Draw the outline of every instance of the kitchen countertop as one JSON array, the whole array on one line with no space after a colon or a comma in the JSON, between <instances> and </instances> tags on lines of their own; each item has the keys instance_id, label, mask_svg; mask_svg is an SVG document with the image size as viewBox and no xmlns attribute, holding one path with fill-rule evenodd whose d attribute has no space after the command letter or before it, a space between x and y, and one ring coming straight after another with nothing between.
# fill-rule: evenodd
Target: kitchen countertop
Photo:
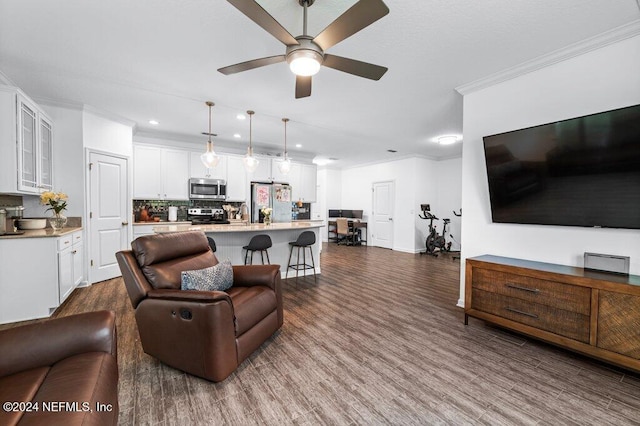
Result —
<instances>
[{"instance_id":1,"label":"kitchen countertop","mask_svg":"<svg viewBox=\"0 0 640 426\"><path fill-rule=\"evenodd\" d=\"M157 222L153 221L146 221L142 222L134 222L133 224L134 226L141 225L190 225L192 221L176 221L178 222L161 221Z\"/></svg>"},{"instance_id":2,"label":"kitchen countertop","mask_svg":"<svg viewBox=\"0 0 640 426\"><path fill-rule=\"evenodd\" d=\"M272 231L315 228L324 226L322 221L310 221L302 221L283 223L272 223L271 225L257 224L239 225L241 224L215 225L193 225L189 224L181 225L167 225L154 227L153 231L157 233L178 232L196 230L206 232L244 232L267 231Z\"/></svg>"},{"instance_id":3,"label":"kitchen countertop","mask_svg":"<svg viewBox=\"0 0 640 426\"><path fill-rule=\"evenodd\" d=\"M48 228L36 230L30 230L18 231L21 232L25 232L22 234L14 234L0 235L0 239L10 239L33 238L47 238L51 237L55 238L67 235L72 233L84 229L81 227L65 227L60 231L54 232L52 228Z\"/></svg>"}]
</instances>

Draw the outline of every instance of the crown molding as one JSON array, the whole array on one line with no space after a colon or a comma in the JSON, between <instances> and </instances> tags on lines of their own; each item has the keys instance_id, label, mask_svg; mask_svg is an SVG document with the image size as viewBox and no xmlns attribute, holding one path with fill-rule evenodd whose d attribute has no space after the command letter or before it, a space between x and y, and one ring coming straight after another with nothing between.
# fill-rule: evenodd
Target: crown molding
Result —
<instances>
[{"instance_id":1,"label":"crown molding","mask_svg":"<svg viewBox=\"0 0 640 426\"><path fill-rule=\"evenodd\" d=\"M49 106L75 110L92 114L124 125L132 128L134 133L137 127L137 123L133 121L116 114L88 105L78 102L77 102L40 97L33 97L33 100L39 104Z\"/></svg>"},{"instance_id":2,"label":"crown molding","mask_svg":"<svg viewBox=\"0 0 640 426\"><path fill-rule=\"evenodd\" d=\"M4 73L0 70L0 84L8 85L9 86L13 86L17 87L17 85Z\"/></svg>"},{"instance_id":3,"label":"crown molding","mask_svg":"<svg viewBox=\"0 0 640 426\"><path fill-rule=\"evenodd\" d=\"M41 105L45 105L49 106L62 108L76 110L81 111L84 109L84 105L78 102L58 100L49 98L39 97L33 97L34 101Z\"/></svg>"},{"instance_id":4,"label":"crown molding","mask_svg":"<svg viewBox=\"0 0 640 426\"><path fill-rule=\"evenodd\" d=\"M137 128L137 124L136 122L123 117L117 114L107 111L88 105L84 105L83 111L118 123L131 127L134 134Z\"/></svg>"},{"instance_id":5,"label":"crown molding","mask_svg":"<svg viewBox=\"0 0 640 426\"><path fill-rule=\"evenodd\" d=\"M640 35L640 18L629 23L554 51L536 58L499 72L463 85L456 87L455 90L463 96L494 85L552 65L584 54L626 39Z\"/></svg>"}]
</instances>

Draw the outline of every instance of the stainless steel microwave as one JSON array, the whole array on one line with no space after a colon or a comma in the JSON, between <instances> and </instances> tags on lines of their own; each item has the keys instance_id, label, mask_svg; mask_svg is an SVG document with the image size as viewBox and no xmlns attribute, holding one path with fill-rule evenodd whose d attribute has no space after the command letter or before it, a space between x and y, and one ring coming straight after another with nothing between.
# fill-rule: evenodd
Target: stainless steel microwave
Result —
<instances>
[{"instance_id":1,"label":"stainless steel microwave","mask_svg":"<svg viewBox=\"0 0 640 426\"><path fill-rule=\"evenodd\" d=\"M189 199L196 199L219 200L226 200L226 181L221 179L207 179L191 178L189 181Z\"/></svg>"}]
</instances>

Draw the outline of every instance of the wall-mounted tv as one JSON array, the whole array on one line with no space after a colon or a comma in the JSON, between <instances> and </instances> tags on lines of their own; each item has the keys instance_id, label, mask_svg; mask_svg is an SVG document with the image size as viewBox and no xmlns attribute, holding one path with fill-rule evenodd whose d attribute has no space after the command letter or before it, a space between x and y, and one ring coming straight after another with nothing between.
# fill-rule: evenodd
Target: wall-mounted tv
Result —
<instances>
[{"instance_id":1,"label":"wall-mounted tv","mask_svg":"<svg viewBox=\"0 0 640 426\"><path fill-rule=\"evenodd\" d=\"M489 136L483 138L492 216L494 223L509 223L640 229L640 105L628 107Z\"/></svg>"}]
</instances>

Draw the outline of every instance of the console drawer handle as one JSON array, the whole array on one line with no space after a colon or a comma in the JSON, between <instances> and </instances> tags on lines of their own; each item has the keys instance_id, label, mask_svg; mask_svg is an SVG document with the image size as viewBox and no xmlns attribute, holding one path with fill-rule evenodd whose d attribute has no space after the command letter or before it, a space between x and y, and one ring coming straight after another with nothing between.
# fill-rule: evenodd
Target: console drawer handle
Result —
<instances>
[{"instance_id":1,"label":"console drawer handle","mask_svg":"<svg viewBox=\"0 0 640 426\"><path fill-rule=\"evenodd\" d=\"M532 289L520 286L513 284L506 284L505 283L506 287L518 290L529 292L537 294L541 291L538 289Z\"/></svg>"},{"instance_id":2,"label":"console drawer handle","mask_svg":"<svg viewBox=\"0 0 640 426\"><path fill-rule=\"evenodd\" d=\"M506 307L505 310L515 313L531 317L532 318L538 318L538 315L522 311L508 307Z\"/></svg>"}]
</instances>

